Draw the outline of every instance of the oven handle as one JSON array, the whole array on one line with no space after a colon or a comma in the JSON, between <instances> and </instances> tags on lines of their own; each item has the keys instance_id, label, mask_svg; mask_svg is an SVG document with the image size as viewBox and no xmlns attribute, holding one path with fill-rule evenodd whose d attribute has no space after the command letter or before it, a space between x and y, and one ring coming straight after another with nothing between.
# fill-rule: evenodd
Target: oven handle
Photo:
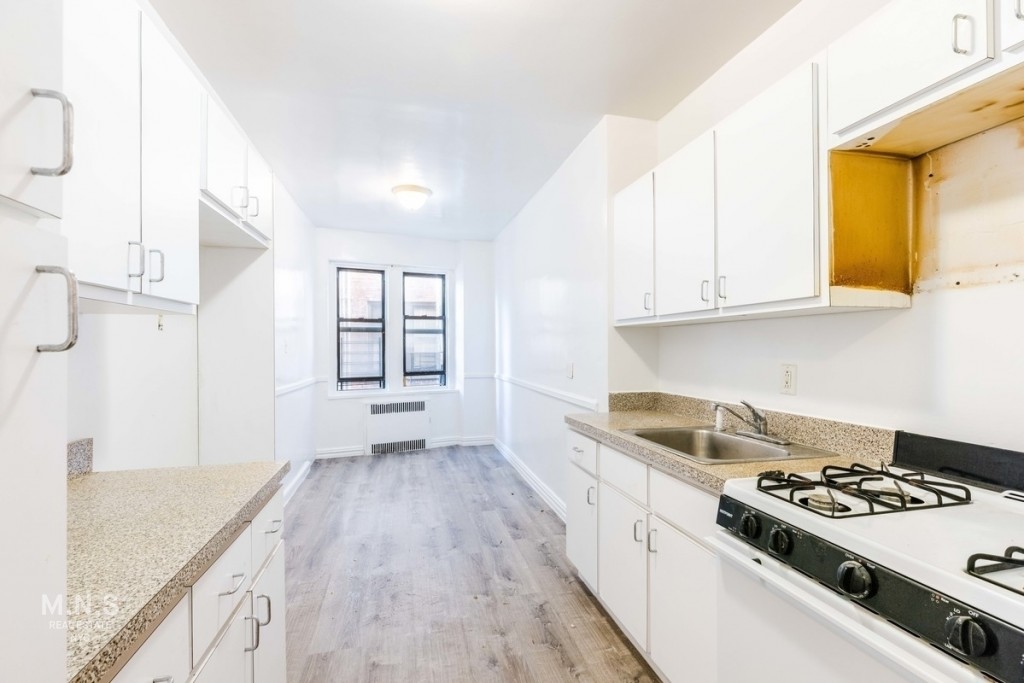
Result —
<instances>
[{"instance_id":1,"label":"oven handle","mask_svg":"<svg viewBox=\"0 0 1024 683\"><path fill-rule=\"evenodd\" d=\"M863 626L860 622L844 613L844 608L854 607L870 618L878 618L789 567L735 539L724 531L717 531L714 535L706 537L705 541L721 560L739 568L761 582L768 589L796 604L801 609L837 632L846 635L887 663L923 683L951 682L968 679L954 677L933 667L893 641L901 636L927 650L932 649L929 645L889 624L884 624L893 630L893 639L887 638ZM734 544L740 545L744 550L738 550Z\"/></svg>"}]
</instances>

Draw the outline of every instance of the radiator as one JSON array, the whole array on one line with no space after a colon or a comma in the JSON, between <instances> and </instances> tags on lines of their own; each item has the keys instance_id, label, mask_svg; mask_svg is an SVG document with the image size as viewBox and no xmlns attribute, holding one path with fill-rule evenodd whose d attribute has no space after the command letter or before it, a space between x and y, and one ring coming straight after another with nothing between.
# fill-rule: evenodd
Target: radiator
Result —
<instances>
[{"instance_id":1,"label":"radiator","mask_svg":"<svg viewBox=\"0 0 1024 683\"><path fill-rule=\"evenodd\" d=\"M426 449L430 431L429 405L426 400L411 401L375 402L366 404L366 426L364 446L364 454L381 454Z\"/></svg>"}]
</instances>

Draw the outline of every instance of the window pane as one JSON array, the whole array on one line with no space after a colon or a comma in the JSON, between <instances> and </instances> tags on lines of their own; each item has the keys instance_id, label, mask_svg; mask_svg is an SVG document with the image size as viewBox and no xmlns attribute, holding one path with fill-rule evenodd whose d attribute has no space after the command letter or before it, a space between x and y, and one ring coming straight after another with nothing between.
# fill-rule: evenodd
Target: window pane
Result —
<instances>
[{"instance_id":1,"label":"window pane","mask_svg":"<svg viewBox=\"0 0 1024 683\"><path fill-rule=\"evenodd\" d=\"M346 319L383 319L383 292L384 272L343 269L339 269L338 284L338 304L339 318Z\"/></svg>"},{"instance_id":2,"label":"window pane","mask_svg":"<svg viewBox=\"0 0 1024 683\"><path fill-rule=\"evenodd\" d=\"M426 316L439 317L443 315L443 276L430 276L406 274L404 278L404 316Z\"/></svg>"},{"instance_id":3,"label":"window pane","mask_svg":"<svg viewBox=\"0 0 1024 683\"><path fill-rule=\"evenodd\" d=\"M444 372L444 335L431 333L406 333L405 338L405 373L430 372Z\"/></svg>"},{"instance_id":4,"label":"window pane","mask_svg":"<svg viewBox=\"0 0 1024 683\"><path fill-rule=\"evenodd\" d=\"M444 331L444 319L425 319L407 318L405 322L405 327L408 332L426 332L431 331L439 333Z\"/></svg>"},{"instance_id":5,"label":"window pane","mask_svg":"<svg viewBox=\"0 0 1024 683\"><path fill-rule=\"evenodd\" d=\"M344 380L348 378L378 378L383 376L383 332L350 331L342 330L339 333L339 356L340 360L339 379Z\"/></svg>"},{"instance_id":6,"label":"window pane","mask_svg":"<svg viewBox=\"0 0 1024 683\"><path fill-rule=\"evenodd\" d=\"M405 386L444 386L443 375L426 375L422 376L418 375L414 375L405 377Z\"/></svg>"}]
</instances>

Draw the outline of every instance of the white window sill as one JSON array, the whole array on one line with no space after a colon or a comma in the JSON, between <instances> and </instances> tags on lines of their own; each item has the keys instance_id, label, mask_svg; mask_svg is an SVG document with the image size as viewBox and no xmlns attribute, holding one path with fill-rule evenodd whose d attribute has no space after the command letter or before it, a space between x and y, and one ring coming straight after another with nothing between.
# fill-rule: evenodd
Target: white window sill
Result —
<instances>
[{"instance_id":1,"label":"white window sill","mask_svg":"<svg viewBox=\"0 0 1024 683\"><path fill-rule=\"evenodd\" d=\"M421 396L452 394L459 393L457 388L447 386L439 388L429 389L410 388L375 390L339 391L329 387L327 396L327 400L386 400L393 399L404 400Z\"/></svg>"}]
</instances>

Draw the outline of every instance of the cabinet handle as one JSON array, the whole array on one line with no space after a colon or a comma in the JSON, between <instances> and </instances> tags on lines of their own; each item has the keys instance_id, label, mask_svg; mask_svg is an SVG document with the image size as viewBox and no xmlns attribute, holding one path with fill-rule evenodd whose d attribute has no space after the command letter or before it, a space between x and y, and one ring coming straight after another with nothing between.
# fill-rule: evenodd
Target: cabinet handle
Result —
<instances>
[{"instance_id":1,"label":"cabinet handle","mask_svg":"<svg viewBox=\"0 0 1024 683\"><path fill-rule=\"evenodd\" d=\"M720 276L718 279L717 296L721 299L726 299L726 276Z\"/></svg>"},{"instance_id":2,"label":"cabinet handle","mask_svg":"<svg viewBox=\"0 0 1024 683\"><path fill-rule=\"evenodd\" d=\"M710 280L703 280L701 283L701 290L700 296L701 300L706 303L709 302L709 290Z\"/></svg>"},{"instance_id":3,"label":"cabinet handle","mask_svg":"<svg viewBox=\"0 0 1024 683\"><path fill-rule=\"evenodd\" d=\"M644 299L643 308L647 311L651 311L652 309L650 302L652 294L648 292L644 292Z\"/></svg>"},{"instance_id":4,"label":"cabinet handle","mask_svg":"<svg viewBox=\"0 0 1024 683\"><path fill-rule=\"evenodd\" d=\"M275 534L282 530L283 524L283 520L279 519L274 519L276 520L272 520L272 527L264 531L265 534Z\"/></svg>"},{"instance_id":5,"label":"cabinet handle","mask_svg":"<svg viewBox=\"0 0 1024 683\"><path fill-rule=\"evenodd\" d=\"M642 532L643 520L642 520L637 520L634 524L633 530L634 540L639 543L645 542L642 536Z\"/></svg>"},{"instance_id":6,"label":"cabinet handle","mask_svg":"<svg viewBox=\"0 0 1024 683\"><path fill-rule=\"evenodd\" d=\"M238 208L244 209L249 207L249 191L247 186L235 186L232 191L232 203ZM238 198L236 201L236 195Z\"/></svg>"},{"instance_id":7,"label":"cabinet handle","mask_svg":"<svg viewBox=\"0 0 1024 683\"><path fill-rule=\"evenodd\" d=\"M959 47L959 33L958 28L962 19L968 21L973 29L973 18L971 16L964 14L955 14L952 19L952 27L953 31L952 42L952 49L957 54L964 55L968 54L970 50ZM973 30L972 31L972 44L973 42Z\"/></svg>"},{"instance_id":8,"label":"cabinet handle","mask_svg":"<svg viewBox=\"0 0 1024 683\"><path fill-rule=\"evenodd\" d=\"M651 529L648 533L648 551L651 553L657 553L656 543L656 535L657 529Z\"/></svg>"},{"instance_id":9,"label":"cabinet handle","mask_svg":"<svg viewBox=\"0 0 1024 683\"><path fill-rule=\"evenodd\" d=\"M595 503L591 497L592 492L596 491L595 487L588 487L586 497L586 502L590 505L595 505Z\"/></svg>"},{"instance_id":10,"label":"cabinet handle","mask_svg":"<svg viewBox=\"0 0 1024 683\"><path fill-rule=\"evenodd\" d=\"M1015 5L1015 15L1018 20L1024 21L1024 4L1021 0L1016 0Z\"/></svg>"},{"instance_id":11,"label":"cabinet handle","mask_svg":"<svg viewBox=\"0 0 1024 683\"><path fill-rule=\"evenodd\" d=\"M62 352L73 348L77 342L79 330L79 303L77 278L66 268L58 266L36 266L36 273L61 275L65 280L67 287L67 326L68 330L66 339L58 344L41 344L37 346L37 352Z\"/></svg>"},{"instance_id":12,"label":"cabinet handle","mask_svg":"<svg viewBox=\"0 0 1024 683\"><path fill-rule=\"evenodd\" d=\"M577 446L575 446L571 449L575 452L579 454L583 454L583 449Z\"/></svg>"},{"instance_id":13,"label":"cabinet handle","mask_svg":"<svg viewBox=\"0 0 1024 683\"><path fill-rule=\"evenodd\" d=\"M257 595L257 605L259 600L264 599L266 602L267 612L267 616L265 621L260 621L258 622L260 626L269 626L272 621L272 602L270 596L263 594Z\"/></svg>"},{"instance_id":14,"label":"cabinet handle","mask_svg":"<svg viewBox=\"0 0 1024 683\"><path fill-rule=\"evenodd\" d=\"M139 270L137 273L133 272L129 269L128 276L130 278L140 278L144 276L146 271L146 251L143 243L138 241L129 241L129 262L131 259L131 250L133 246L138 246L140 251L139 258Z\"/></svg>"},{"instance_id":15,"label":"cabinet handle","mask_svg":"<svg viewBox=\"0 0 1024 683\"><path fill-rule=\"evenodd\" d=\"M156 254L159 256L160 270L160 278L153 278L151 273L149 281L152 283L158 283L163 281L165 277L165 255L163 251L154 249L150 251L150 256Z\"/></svg>"},{"instance_id":16,"label":"cabinet handle","mask_svg":"<svg viewBox=\"0 0 1024 683\"><path fill-rule=\"evenodd\" d=\"M174 683L174 676L160 676L162 677L152 679L152 683Z\"/></svg>"},{"instance_id":17,"label":"cabinet handle","mask_svg":"<svg viewBox=\"0 0 1024 683\"><path fill-rule=\"evenodd\" d=\"M237 573L232 575L232 579L238 579L238 581L234 588L226 592L222 592L217 595L222 596L229 596L237 593L244 583L246 578L246 573Z\"/></svg>"},{"instance_id":18,"label":"cabinet handle","mask_svg":"<svg viewBox=\"0 0 1024 683\"><path fill-rule=\"evenodd\" d=\"M248 653L256 651L260 647L261 626L260 620L255 616L245 616L244 619L254 622L255 628L253 638L253 643L252 647L247 647L243 650Z\"/></svg>"},{"instance_id":19,"label":"cabinet handle","mask_svg":"<svg viewBox=\"0 0 1024 683\"><path fill-rule=\"evenodd\" d=\"M73 162L74 112L74 107L64 94L56 90L42 89L31 89L32 96L59 100L62 107L62 133L63 137L62 144L62 161L60 166L52 168L31 167L31 173L35 175L50 176L64 176L71 170Z\"/></svg>"},{"instance_id":20,"label":"cabinet handle","mask_svg":"<svg viewBox=\"0 0 1024 683\"><path fill-rule=\"evenodd\" d=\"M248 213L250 218L259 216L260 210L259 196L250 195L248 199L249 199L249 205L252 205L253 202L255 202L255 210Z\"/></svg>"}]
</instances>

